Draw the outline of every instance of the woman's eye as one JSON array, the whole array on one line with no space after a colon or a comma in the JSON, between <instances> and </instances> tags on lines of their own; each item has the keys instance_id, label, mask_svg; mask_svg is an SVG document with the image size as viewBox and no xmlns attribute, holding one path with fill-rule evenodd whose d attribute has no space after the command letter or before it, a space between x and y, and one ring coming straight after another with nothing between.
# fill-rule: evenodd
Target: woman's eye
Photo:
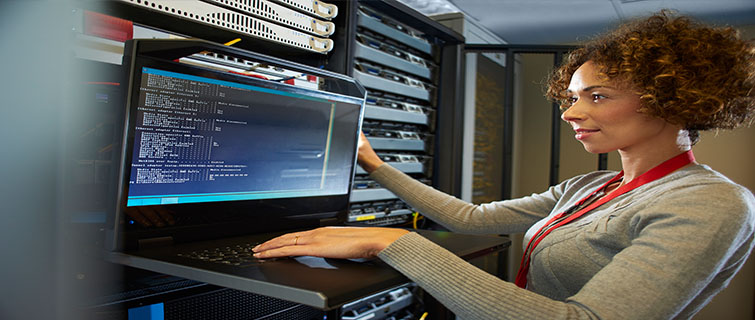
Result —
<instances>
[{"instance_id":1,"label":"woman's eye","mask_svg":"<svg viewBox=\"0 0 755 320\"><path fill-rule=\"evenodd\" d=\"M595 101L605 99L606 97L600 94L592 94L592 100Z\"/></svg>"},{"instance_id":2,"label":"woman's eye","mask_svg":"<svg viewBox=\"0 0 755 320\"><path fill-rule=\"evenodd\" d=\"M570 105L572 105L577 102L578 98L576 97L571 97L567 98L567 103Z\"/></svg>"}]
</instances>

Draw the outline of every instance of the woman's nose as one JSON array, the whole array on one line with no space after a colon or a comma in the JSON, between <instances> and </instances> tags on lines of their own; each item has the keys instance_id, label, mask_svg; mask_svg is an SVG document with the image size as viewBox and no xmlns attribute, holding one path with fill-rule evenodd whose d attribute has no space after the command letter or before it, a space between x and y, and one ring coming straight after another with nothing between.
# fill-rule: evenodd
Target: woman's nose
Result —
<instances>
[{"instance_id":1,"label":"woman's nose","mask_svg":"<svg viewBox=\"0 0 755 320\"><path fill-rule=\"evenodd\" d=\"M576 121L584 119L585 115L581 107L581 102L578 100L575 102L562 112L561 116L562 120L567 122L572 121Z\"/></svg>"},{"instance_id":2,"label":"woman's nose","mask_svg":"<svg viewBox=\"0 0 755 320\"><path fill-rule=\"evenodd\" d=\"M573 105L568 108L562 112L561 117L562 120L566 121L566 122L579 120L580 118L575 110L574 105Z\"/></svg>"}]
</instances>

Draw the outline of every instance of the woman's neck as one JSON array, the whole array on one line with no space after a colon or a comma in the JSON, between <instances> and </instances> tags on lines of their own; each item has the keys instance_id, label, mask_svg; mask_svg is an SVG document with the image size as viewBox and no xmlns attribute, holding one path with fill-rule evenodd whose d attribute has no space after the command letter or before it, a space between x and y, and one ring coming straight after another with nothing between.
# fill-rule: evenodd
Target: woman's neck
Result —
<instances>
[{"instance_id":1,"label":"woman's neck","mask_svg":"<svg viewBox=\"0 0 755 320\"><path fill-rule=\"evenodd\" d=\"M682 136L686 137L686 131L683 130L679 132L679 136L672 139L659 139L653 143L639 148L618 150L621 160L624 175L622 184L628 183L634 179L658 165L675 156L691 149L691 143L686 143ZM690 140L686 138L687 142Z\"/></svg>"}]
</instances>

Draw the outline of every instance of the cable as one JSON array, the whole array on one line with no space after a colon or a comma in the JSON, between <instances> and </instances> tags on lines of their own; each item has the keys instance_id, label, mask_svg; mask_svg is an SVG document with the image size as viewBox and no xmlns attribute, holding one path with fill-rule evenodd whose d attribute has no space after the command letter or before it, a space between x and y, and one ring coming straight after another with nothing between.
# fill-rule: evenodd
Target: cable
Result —
<instances>
[{"instance_id":1,"label":"cable","mask_svg":"<svg viewBox=\"0 0 755 320\"><path fill-rule=\"evenodd\" d=\"M231 46L236 43L242 40L240 39L242 38L237 38L235 39L234 39L225 43L224 44L224 45L229 46Z\"/></svg>"},{"instance_id":2,"label":"cable","mask_svg":"<svg viewBox=\"0 0 755 320\"><path fill-rule=\"evenodd\" d=\"M414 212L412 215L413 217L413 221L412 226L413 224L413 229L417 230L417 222L420 218L421 220L421 216L418 212Z\"/></svg>"}]
</instances>

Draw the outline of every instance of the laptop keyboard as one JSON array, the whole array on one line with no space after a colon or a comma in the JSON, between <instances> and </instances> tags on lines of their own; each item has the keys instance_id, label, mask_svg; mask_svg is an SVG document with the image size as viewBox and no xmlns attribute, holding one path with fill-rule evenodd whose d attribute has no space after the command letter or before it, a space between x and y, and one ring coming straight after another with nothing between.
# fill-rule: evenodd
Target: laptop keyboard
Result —
<instances>
[{"instance_id":1,"label":"laptop keyboard","mask_svg":"<svg viewBox=\"0 0 755 320\"><path fill-rule=\"evenodd\" d=\"M248 243L246 244L240 244L233 246L220 247L183 253L179 253L176 255L183 257L198 260L217 263L243 267L247 266L256 265L266 260L264 260L253 257L253 253L252 249L260 243Z\"/></svg>"}]
</instances>

